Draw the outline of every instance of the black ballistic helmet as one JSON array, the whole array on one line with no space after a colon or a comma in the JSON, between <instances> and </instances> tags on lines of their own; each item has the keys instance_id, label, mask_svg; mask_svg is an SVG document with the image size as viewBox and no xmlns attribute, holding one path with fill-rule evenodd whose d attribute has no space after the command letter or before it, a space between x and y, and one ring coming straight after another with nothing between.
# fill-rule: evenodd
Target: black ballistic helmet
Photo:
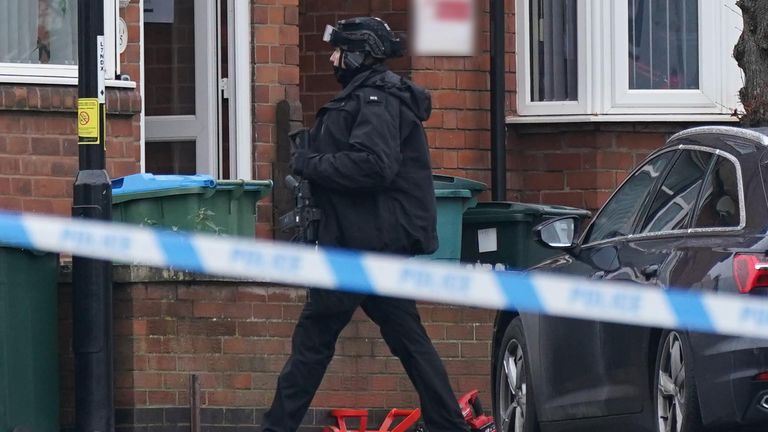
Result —
<instances>
[{"instance_id":1,"label":"black ballistic helmet","mask_svg":"<svg viewBox=\"0 0 768 432\"><path fill-rule=\"evenodd\" d=\"M403 45L401 40L382 19L371 17L356 17L337 22L336 26L326 26L323 40L347 52L364 52L377 59L383 59L403 56Z\"/></svg>"}]
</instances>

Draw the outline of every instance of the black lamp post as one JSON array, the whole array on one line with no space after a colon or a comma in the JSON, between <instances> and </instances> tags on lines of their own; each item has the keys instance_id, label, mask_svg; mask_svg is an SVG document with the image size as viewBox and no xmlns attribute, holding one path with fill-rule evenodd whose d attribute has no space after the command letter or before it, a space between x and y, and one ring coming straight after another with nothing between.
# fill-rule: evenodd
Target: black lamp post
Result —
<instances>
[{"instance_id":1,"label":"black lamp post","mask_svg":"<svg viewBox=\"0 0 768 432\"><path fill-rule=\"evenodd\" d=\"M73 347L75 358L75 431L80 432L112 432L114 428L112 322L112 262L73 257ZM78 0L78 119L79 169L74 186L73 217L109 221L111 217L111 186L105 167L105 104L106 98L104 80L106 69L106 45L104 35L104 2L100 0Z\"/></svg>"}]
</instances>

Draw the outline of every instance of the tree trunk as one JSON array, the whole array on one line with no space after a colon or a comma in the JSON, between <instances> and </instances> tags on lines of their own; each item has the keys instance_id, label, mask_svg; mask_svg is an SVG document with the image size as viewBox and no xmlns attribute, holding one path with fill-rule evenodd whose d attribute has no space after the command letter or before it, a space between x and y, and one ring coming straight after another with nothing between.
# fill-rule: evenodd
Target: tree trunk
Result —
<instances>
[{"instance_id":1,"label":"tree trunk","mask_svg":"<svg viewBox=\"0 0 768 432\"><path fill-rule=\"evenodd\" d=\"M740 101L743 105L745 113L741 120L744 126L768 126L768 19L768 1L762 0L738 0L737 5L742 11L744 26L741 36L734 49L733 54L744 74L744 85L739 92Z\"/></svg>"}]
</instances>

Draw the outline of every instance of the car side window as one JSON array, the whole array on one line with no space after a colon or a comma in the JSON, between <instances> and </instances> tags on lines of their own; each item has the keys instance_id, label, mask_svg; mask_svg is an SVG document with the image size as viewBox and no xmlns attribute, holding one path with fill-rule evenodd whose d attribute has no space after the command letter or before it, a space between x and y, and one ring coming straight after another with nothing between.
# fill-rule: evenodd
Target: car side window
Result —
<instances>
[{"instance_id":1,"label":"car side window","mask_svg":"<svg viewBox=\"0 0 768 432\"><path fill-rule=\"evenodd\" d=\"M737 167L731 160L721 156L717 156L713 169L705 181L702 196L693 226L695 228L732 227L738 227L740 223L740 209Z\"/></svg>"},{"instance_id":2,"label":"car side window","mask_svg":"<svg viewBox=\"0 0 768 432\"><path fill-rule=\"evenodd\" d=\"M684 150L674 164L667 175L652 202L644 222L640 230L641 233L649 233L678 230L684 228L689 216L693 212L697 198L712 158L712 153L702 151Z\"/></svg>"},{"instance_id":3,"label":"car side window","mask_svg":"<svg viewBox=\"0 0 768 432\"><path fill-rule=\"evenodd\" d=\"M668 151L649 161L634 173L611 198L605 205L592 224L584 242L589 243L605 240L630 234L635 218L657 179L664 173L665 168L675 153L674 151Z\"/></svg>"}]
</instances>

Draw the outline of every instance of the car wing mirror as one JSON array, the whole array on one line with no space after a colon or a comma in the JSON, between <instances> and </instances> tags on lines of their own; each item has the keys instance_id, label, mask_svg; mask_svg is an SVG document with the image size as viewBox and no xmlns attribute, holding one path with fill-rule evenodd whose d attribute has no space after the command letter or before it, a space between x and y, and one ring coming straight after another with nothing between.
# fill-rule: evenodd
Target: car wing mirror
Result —
<instances>
[{"instance_id":1,"label":"car wing mirror","mask_svg":"<svg viewBox=\"0 0 768 432\"><path fill-rule=\"evenodd\" d=\"M534 237L542 246L553 249L569 250L575 248L576 244L576 231L579 220L577 216L565 216L555 219L551 219L540 224L533 228Z\"/></svg>"}]
</instances>

